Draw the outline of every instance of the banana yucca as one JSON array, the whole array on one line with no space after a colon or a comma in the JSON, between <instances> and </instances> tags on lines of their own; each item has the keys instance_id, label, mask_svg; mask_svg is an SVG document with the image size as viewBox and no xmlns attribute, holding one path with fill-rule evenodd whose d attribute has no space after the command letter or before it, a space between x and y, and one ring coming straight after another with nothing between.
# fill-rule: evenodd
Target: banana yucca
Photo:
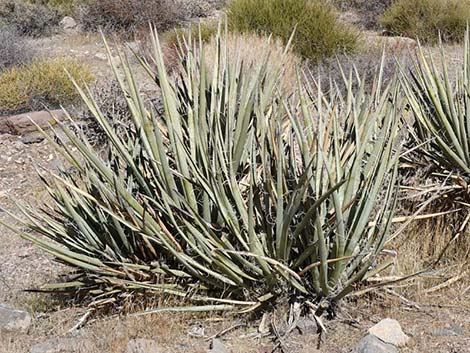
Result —
<instances>
[{"instance_id":1,"label":"banana yucca","mask_svg":"<svg viewBox=\"0 0 470 353\"><path fill-rule=\"evenodd\" d=\"M397 114L401 104L395 84L381 90L380 77L372 95L366 94L363 86L353 90L353 80L346 78L348 91L344 96L332 85L327 95L313 83L299 83L298 92L290 97L283 96L279 82L284 68L272 62L279 59L260 54L259 64L248 66L237 60L227 60L225 36L218 34L217 58L213 67L206 68L202 43L181 43L181 77L172 80L167 76L157 34L152 32L154 63L142 62L161 92L163 111L144 103L127 60L122 59L123 75L114 70L127 99L133 127L122 137L105 118L90 94L77 88L109 140L109 152L103 157L94 151L84 136L75 134L64 128L70 142L49 140L73 168L43 177L54 204L42 213L22 206L29 232L19 233L77 271L72 281L48 287L85 292L96 300L114 298L125 292L152 291L181 297L199 303L193 310L253 310L282 297L289 297L320 312L352 291L357 284L389 264L383 252L395 204Z\"/></svg>"},{"instance_id":2,"label":"banana yucca","mask_svg":"<svg viewBox=\"0 0 470 353\"><path fill-rule=\"evenodd\" d=\"M470 43L468 30L465 36L464 58L462 66L453 78L448 68L442 45L441 49L440 66L432 58L426 56L424 50L420 48L414 71L410 75L402 74L403 85L414 119L414 124L410 126L410 131L413 141L413 146L417 147L420 154L436 167L439 172L447 174L455 172L463 176L468 176L470 172L470 94L469 90L470 78Z\"/></svg>"}]
</instances>

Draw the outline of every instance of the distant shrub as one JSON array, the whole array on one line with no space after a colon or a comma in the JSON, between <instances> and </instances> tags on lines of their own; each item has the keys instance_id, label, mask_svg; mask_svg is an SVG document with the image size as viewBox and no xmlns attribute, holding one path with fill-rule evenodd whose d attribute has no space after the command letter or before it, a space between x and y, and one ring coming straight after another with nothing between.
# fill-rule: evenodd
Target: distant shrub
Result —
<instances>
[{"instance_id":1,"label":"distant shrub","mask_svg":"<svg viewBox=\"0 0 470 353\"><path fill-rule=\"evenodd\" d=\"M271 34L280 38L286 43L289 39L295 27L296 29L293 44L294 50L303 57L317 61L341 52L351 52L355 50L357 45L357 32L349 25L338 22L334 8L326 3L313 0L233 0L228 6L228 21L232 29L243 32L253 31L259 34Z\"/></svg>"},{"instance_id":2,"label":"distant shrub","mask_svg":"<svg viewBox=\"0 0 470 353\"><path fill-rule=\"evenodd\" d=\"M265 36L260 36L253 34L242 34L232 33L227 36L226 41L227 45L228 63L232 65L236 64L238 60L248 67L256 67L262 64L263 57L260 57L259 52L252 48L262 48L263 52L267 53L271 59L273 67L280 68L279 60L285 51L285 47L279 39L271 38L270 42ZM286 94L292 93L297 87L297 70L302 67L302 60L290 51L286 56L282 64L283 72L279 79L279 83L281 87ZM217 61L217 43L214 36L204 47L206 63L208 70L212 69Z\"/></svg>"},{"instance_id":3,"label":"distant shrub","mask_svg":"<svg viewBox=\"0 0 470 353\"><path fill-rule=\"evenodd\" d=\"M440 33L443 40L448 42L457 41L462 39L468 23L470 19L470 0L398 0L384 13L381 22L385 29L395 35L405 36L413 38L418 38L425 43L437 43Z\"/></svg>"},{"instance_id":4,"label":"distant shrub","mask_svg":"<svg viewBox=\"0 0 470 353\"><path fill-rule=\"evenodd\" d=\"M62 17L59 11L56 9L47 5L26 2L21 0L2 0L0 7L0 17L5 24L16 28L19 34L35 37L52 34L57 29Z\"/></svg>"},{"instance_id":5,"label":"distant shrub","mask_svg":"<svg viewBox=\"0 0 470 353\"><path fill-rule=\"evenodd\" d=\"M179 16L174 1L170 0L89 0L81 7L80 16L80 20L85 30L91 31L95 31L101 28L107 31L135 30L145 26L151 23L159 30L164 30L174 26Z\"/></svg>"},{"instance_id":6,"label":"distant shrub","mask_svg":"<svg viewBox=\"0 0 470 353\"><path fill-rule=\"evenodd\" d=\"M43 5L55 9L61 13L61 15L74 15L79 2L80 1L74 0L26 0L30 3Z\"/></svg>"},{"instance_id":7,"label":"distant shrub","mask_svg":"<svg viewBox=\"0 0 470 353\"><path fill-rule=\"evenodd\" d=\"M214 10L213 4L205 0L176 0L176 3L185 18L191 18L206 17Z\"/></svg>"},{"instance_id":8,"label":"distant shrub","mask_svg":"<svg viewBox=\"0 0 470 353\"><path fill-rule=\"evenodd\" d=\"M61 105L65 106L76 102L80 99L77 91L70 79L67 72L78 81L82 80L86 82L91 82L93 78L88 68L68 59L50 59L33 61L31 64L7 69L0 73L0 114L12 114L41 109L45 106L49 108L57 108Z\"/></svg>"},{"instance_id":9,"label":"distant shrub","mask_svg":"<svg viewBox=\"0 0 470 353\"><path fill-rule=\"evenodd\" d=\"M15 28L11 27L0 27L0 72L4 69L13 66L26 63L32 59L34 55L34 51L28 43L24 37L20 36Z\"/></svg>"},{"instance_id":10,"label":"distant shrub","mask_svg":"<svg viewBox=\"0 0 470 353\"><path fill-rule=\"evenodd\" d=\"M376 29L379 25L379 20L382 14L389 8L392 3L392 0L332 0L333 4L342 11L352 11L356 13L358 17L357 22L363 27L367 29Z\"/></svg>"},{"instance_id":11,"label":"distant shrub","mask_svg":"<svg viewBox=\"0 0 470 353\"><path fill-rule=\"evenodd\" d=\"M92 89L92 96L99 105L101 112L108 122L121 134L128 130L131 121L131 114L124 93L116 80L111 80L103 83L99 82ZM86 135L93 144L98 146L106 143L105 132L91 112L85 105L77 106L76 111L72 112L75 119L83 124L83 128Z\"/></svg>"},{"instance_id":12,"label":"distant shrub","mask_svg":"<svg viewBox=\"0 0 470 353\"><path fill-rule=\"evenodd\" d=\"M209 42L217 33L218 29L217 23L211 22L202 22L199 24L195 24L188 28L176 28L165 33L162 36L163 39L168 46L173 47L178 46L178 37L181 41L184 37L187 41L190 36L194 39L199 39L199 35L203 43Z\"/></svg>"}]
</instances>

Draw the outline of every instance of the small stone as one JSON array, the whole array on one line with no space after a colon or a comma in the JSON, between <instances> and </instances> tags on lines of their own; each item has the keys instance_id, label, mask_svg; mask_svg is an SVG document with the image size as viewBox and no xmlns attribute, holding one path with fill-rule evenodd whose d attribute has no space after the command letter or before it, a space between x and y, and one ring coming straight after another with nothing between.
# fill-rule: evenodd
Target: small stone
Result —
<instances>
[{"instance_id":1,"label":"small stone","mask_svg":"<svg viewBox=\"0 0 470 353\"><path fill-rule=\"evenodd\" d=\"M354 353L398 353L397 349L394 345L386 343L382 341L376 337L372 335L368 335L361 339L358 345L354 351Z\"/></svg>"},{"instance_id":2,"label":"small stone","mask_svg":"<svg viewBox=\"0 0 470 353\"><path fill-rule=\"evenodd\" d=\"M206 353L228 353L228 350L220 339L214 338L216 339L213 339L210 346L210 350Z\"/></svg>"},{"instance_id":3,"label":"small stone","mask_svg":"<svg viewBox=\"0 0 470 353\"><path fill-rule=\"evenodd\" d=\"M306 317L301 317L303 318L300 318L297 324L297 328L300 330L302 334L310 332L313 332L311 333L317 332L318 329L317 324L315 321L310 318Z\"/></svg>"},{"instance_id":4,"label":"small stone","mask_svg":"<svg viewBox=\"0 0 470 353\"><path fill-rule=\"evenodd\" d=\"M108 57L106 54L102 53L96 53L95 56L97 59L105 61L109 58Z\"/></svg>"},{"instance_id":5,"label":"small stone","mask_svg":"<svg viewBox=\"0 0 470 353\"><path fill-rule=\"evenodd\" d=\"M461 326L454 324L448 327L442 328L437 329L433 331L433 335L438 336L460 336L464 335L464 330Z\"/></svg>"},{"instance_id":6,"label":"small stone","mask_svg":"<svg viewBox=\"0 0 470 353\"><path fill-rule=\"evenodd\" d=\"M157 344L154 340L144 339L133 339L129 341L126 349L126 353L162 353Z\"/></svg>"},{"instance_id":7,"label":"small stone","mask_svg":"<svg viewBox=\"0 0 470 353\"><path fill-rule=\"evenodd\" d=\"M64 30L72 30L77 28L77 23L73 18L69 16L65 16L61 21L60 24Z\"/></svg>"},{"instance_id":8,"label":"small stone","mask_svg":"<svg viewBox=\"0 0 470 353\"><path fill-rule=\"evenodd\" d=\"M26 331L30 327L32 320L30 314L26 311L14 309L1 304L0 305L0 330L11 331Z\"/></svg>"},{"instance_id":9,"label":"small stone","mask_svg":"<svg viewBox=\"0 0 470 353\"><path fill-rule=\"evenodd\" d=\"M43 134L39 132L32 132L21 137L21 141L25 144L33 144L42 142L45 139Z\"/></svg>"},{"instance_id":10,"label":"small stone","mask_svg":"<svg viewBox=\"0 0 470 353\"><path fill-rule=\"evenodd\" d=\"M409 337L403 332L399 322L393 319L387 318L382 320L377 324L372 327L367 331L374 336L386 343L389 343L395 346L400 347L405 346L409 340Z\"/></svg>"}]
</instances>

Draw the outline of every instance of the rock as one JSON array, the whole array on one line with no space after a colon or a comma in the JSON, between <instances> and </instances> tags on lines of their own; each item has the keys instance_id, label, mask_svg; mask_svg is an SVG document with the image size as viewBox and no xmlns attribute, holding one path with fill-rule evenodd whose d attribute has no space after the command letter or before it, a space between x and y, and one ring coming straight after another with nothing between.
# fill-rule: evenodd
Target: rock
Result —
<instances>
[{"instance_id":1,"label":"rock","mask_svg":"<svg viewBox=\"0 0 470 353\"><path fill-rule=\"evenodd\" d=\"M409 337L403 332L399 322L393 319L387 318L382 320L377 324L372 327L367 331L374 336L386 343L389 343L395 346L400 347L405 346L409 340Z\"/></svg>"},{"instance_id":2,"label":"rock","mask_svg":"<svg viewBox=\"0 0 470 353\"><path fill-rule=\"evenodd\" d=\"M215 338L215 339L212 340L210 347L210 350L206 352L208 353L228 353L228 350L220 339Z\"/></svg>"},{"instance_id":3,"label":"rock","mask_svg":"<svg viewBox=\"0 0 470 353\"><path fill-rule=\"evenodd\" d=\"M436 336L461 336L465 334L464 329L460 326L456 324L453 324L449 326L444 328L440 328L433 331L433 335Z\"/></svg>"},{"instance_id":4,"label":"rock","mask_svg":"<svg viewBox=\"0 0 470 353\"><path fill-rule=\"evenodd\" d=\"M297 324L297 328L301 331L302 334L310 332L313 333L317 332L318 328L317 324L315 321L308 317L301 317L298 322Z\"/></svg>"},{"instance_id":5,"label":"rock","mask_svg":"<svg viewBox=\"0 0 470 353\"><path fill-rule=\"evenodd\" d=\"M66 16L61 20L60 24L62 27L64 31L69 32L74 31L78 28L77 23L72 17L68 16Z\"/></svg>"},{"instance_id":6,"label":"rock","mask_svg":"<svg viewBox=\"0 0 470 353\"><path fill-rule=\"evenodd\" d=\"M48 129L52 125L56 124L55 118L60 121L65 119L65 113L61 110L54 110L52 111L41 111L33 112L10 116L0 117L0 134L25 135L31 132L36 132L38 130L34 123L38 124L43 129Z\"/></svg>"},{"instance_id":7,"label":"rock","mask_svg":"<svg viewBox=\"0 0 470 353\"><path fill-rule=\"evenodd\" d=\"M361 339L358 345L353 352L356 353L398 353L397 349L394 345L386 343L374 336L370 334Z\"/></svg>"},{"instance_id":8,"label":"rock","mask_svg":"<svg viewBox=\"0 0 470 353\"><path fill-rule=\"evenodd\" d=\"M128 342L126 350L126 353L162 353L162 350L160 350L157 344L154 340L144 339L133 339Z\"/></svg>"},{"instance_id":9,"label":"rock","mask_svg":"<svg viewBox=\"0 0 470 353\"><path fill-rule=\"evenodd\" d=\"M364 31L364 38L370 47L374 47L381 50L384 48L391 53L399 53L403 51L411 51L415 50L418 46L417 41L411 38L398 36L381 36L376 34L378 33L371 31Z\"/></svg>"},{"instance_id":10,"label":"rock","mask_svg":"<svg viewBox=\"0 0 470 353\"><path fill-rule=\"evenodd\" d=\"M96 53L95 56L97 59L105 61L108 60L108 56L106 54L102 53Z\"/></svg>"},{"instance_id":11,"label":"rock","mask_svg":"<svg viewBox=\"0 0 470 353\"><path fill-rule=\"evenodd\" d=\"M21 141L25 144L31 144L38 143L42 142L45 138L41 132L33 132L22 136L21 139Z\"/></svg>"},{"instance_id":12,"label":"rock","mask_svg":"<svg viewBox=\"0 0 470 353\"><path fill-rule=\"evenodd\" d=\"M40 343L33 346L29 352L30 353L80 353L86 351L85 349L88 342L89 341L77 338L52 338Z\"/></svg>"},{"instance_id":13,"label":"rock","mask_svg":"<svg viewBox=\"0 0 470 353\"><path fill-rule=\"evenodd\" d=\"M30 314L26 311L14 309L4 305L0 304L0 331L4 330L7 331L26 331L30 327L32 320Z\"/></svg>"}]
</instances>

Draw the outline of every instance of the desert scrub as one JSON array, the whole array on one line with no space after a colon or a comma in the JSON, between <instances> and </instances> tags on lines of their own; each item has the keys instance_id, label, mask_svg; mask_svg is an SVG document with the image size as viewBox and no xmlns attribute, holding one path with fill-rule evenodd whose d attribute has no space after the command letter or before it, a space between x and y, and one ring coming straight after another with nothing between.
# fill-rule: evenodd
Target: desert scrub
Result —
<instances>
[{"instance_id":1,"label":"desert scrub","mask_svg":"<svg viewBox=\"0 0 470 353\"><path fill-rule=\"evenodd\" d=\"M9 67L27 63L32 60L35 54L33 49L27 40L27 39L19 35L17 31L14 27L0 27L0 72Z\"/></svg>"},{"instance_id":2,"label":"desert scrub","mask_svg":"<svg viewBox=\"0 0 470 353\"><path fill-rule=\"evenodd\" d=\"M189 41L189 38L197 39L201 39L203 43L207 43L214 37L218 30L217 23L208 21L205 21L198 24L193 24L191 27L187 28L178 27L166 32L161 35L162 39L167 46L172 47L178 47L179 44L178 41Z\"/></svg>"},{"instance_id":3,"label":"desert scrub","mask_svg":"<svg viewBox=\"0 0 470 353\"><path fill-rule=\"evenodd\" d=\"M9 26L15 27L19 34L35 37L53 34L57 29L62 17L59 11L56 9L47 5L32 3L22 0L4 0L0 5L0 18L3 23Z\"/></svg>"},{"instance_id":4,"label":"desert scrub","mask_svg":"<svg viewBox=\"0 0 470 353\"><path fill-rule=\"evenodd\" d=\"M424 43L434 44L438 42L440 34L443 41L449 42L460 41L463 37L468 23L470 19L470 1L466 0L398 0L385 12L381 20L383 27L388 31L395 35L405 36L416 39L417 38Z\"/></svg>"},{"instance_id":5,"label":"desert scrub","mask_svg":"<svg viewBox=\"0 0 470 353\"><path fill-rule=\"evenodd\" d=\"M353 52L358 46L358 33L352 26L338 22L334 8L327 3L314 0L235 0L229 3L227 12L229 25L232 30L243 32L254 32L258 34L272 34L287 43L295 28L295 34L293 40L293 50L303 57L316 61L341 53Z\"/></svg>"},{"instance_id":6,"label":"desert scrub","mask_svg":"<svg viewBox=\"0 0 470 353\"><path fill-rule=\"evenodd\" d=\"M180 16L178 9L174 1L170 0L87 0L81 7L79 19L85 30L90 31L98 31L100 28L106 31L120 31L125 32L134 31L143 27L147 28L150 22L160 30L165 30L174 26Z\"/></svg>"},{"instance_id":7,"label":"desert scrub","mask_svg":"<svg viewBox=\"0 0 470 353\"><path fill-rule=\"evenodd\" d=\"M94 79L87 67L74 61L65 59L46 59L42 60L36 60L29 64L10 68L0 72L0 114L11 114L20 113L33 110L40 110L45 108L57 108L62 105L66 106L70 104L76 103L79 96L67 72L79 82L90 82Z\"/></svg>"},{"instance_id":8,"label":"desert scrub","mask_svg":"<svg viewBox=\"0 0 470 353\"><path fill-rule=\"evenodd\" d=\"M226 39L226 49L227 61L231 64L235 65L238 61L250 67L255 67L261 64L264 57L259 55L258 50L253 50L253 48L260 48L272 58L279 58L284 56L282 63L278 61L272 63L273 67L282 68L283 72L278 83L284 92L291 95L298 87L297 76L298 71L302 69L302 59L290 50L286 52L286 48L280 39L274 38L269 38L264 35L258 35L251 33L229 33ZM215 36L204 45L206 64L209 71L217 63L217 37Z\"/></svg>"},{"instance_id":9,"label":"desert scrub","mask_svg":"<svg viewBox=\"0 0 470 353\"><path fill-rule=\"evenodd\" d=\"M44 179L55 203L45 214L26 207L28 232L9 227L76 270L70 282L48 287L79 291L98 303L119 298L122 293L154 292L183 297L198 305L186 310L261 310L287 297L301 308L320 315L356 288L357 284L391 264L382 250L386 242L395 204L397 118L401 100L395 85L366 96L362 90L328 94L308 85L299 85L298 98L286 96L278 85L284 70L271 64L273 60L284 61L284 55L274 57L260 49L259 65L245 65L240 61L227 61L226 39L218 38L217 57L212 68L207 68L204 52L185 48L180 54L184 72L174 81L167 75L157 34L152 33L157 72L147 65L147 71L161 93L164 109L162 113L146 107L130 69L124 60L125 77L116 76L128 103L132 124L122 137L104 116L97 103L82 91L82 96L110 142L109 154L101 156L89 146L85 135L77 136L64 127L69 144L48 139L74 167Z\"/></svg>"},{"instance_id":10,"label":"desert scrub","mask_svg":"<svg viewBox=\"0 0 470 353\"><path fill-rule=\"evenodd\" d=\"M75 0L27 0L29 3L43 5L57 10L61 15L66 16L64 15L74 16L77 9L79 5L80 1ZM83 1L81 1L83 3L87 1L87 0Z\"/></svg>"},{"instance_id":11,"label":"desert scrub","mask_svg":"<svg viewBox=\"0 0 470 353\"><path fill-rule=\"evenodd\" d=\"M359 16L358 20L360 25L367 29L377 29L379 26L379 20L382 15L391 5L393 1L391 0L330 0L339 10L344 11L352 11Z\"/></svg>"}]
</instances>

